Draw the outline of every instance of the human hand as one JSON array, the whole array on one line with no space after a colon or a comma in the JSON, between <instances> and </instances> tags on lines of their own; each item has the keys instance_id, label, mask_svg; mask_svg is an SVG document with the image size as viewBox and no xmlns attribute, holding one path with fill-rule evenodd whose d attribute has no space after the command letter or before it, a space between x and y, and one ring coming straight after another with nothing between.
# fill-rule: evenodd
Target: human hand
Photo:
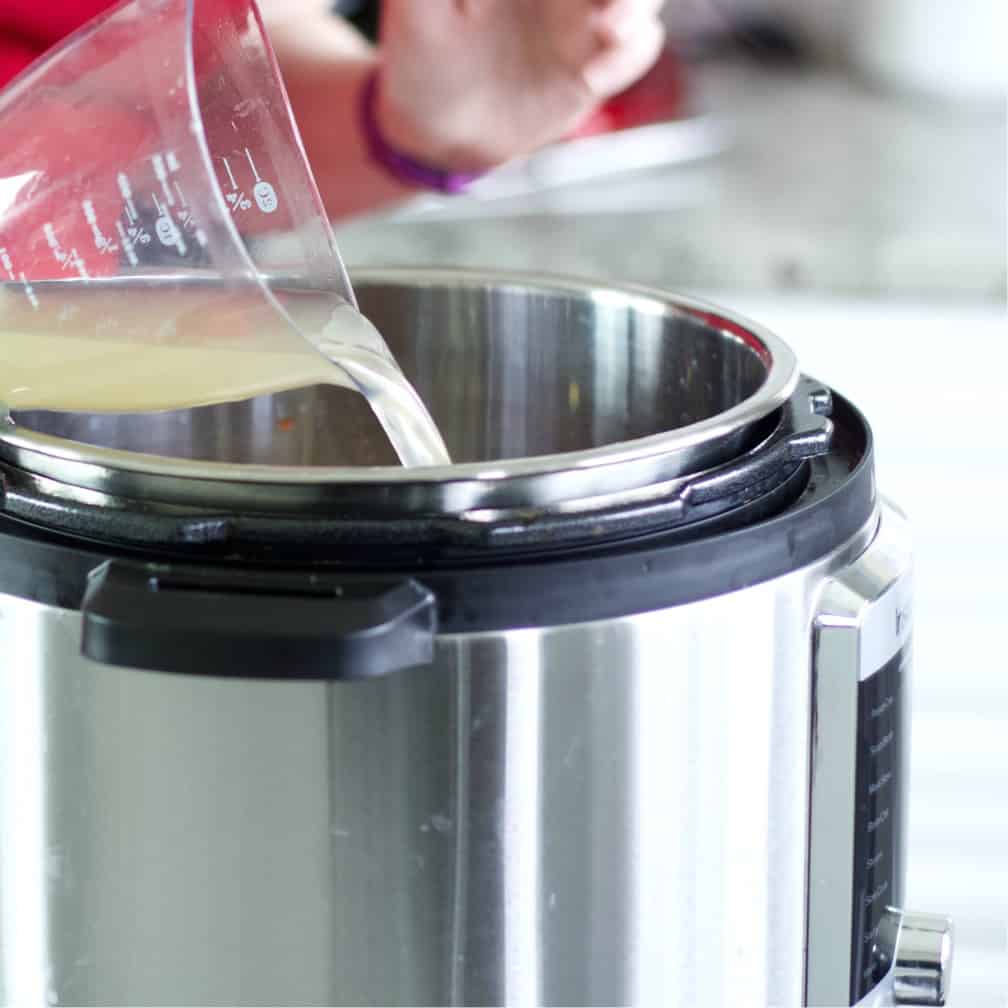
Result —
<instances>
[{"instance_id":1,"label":"human hand","mask_svg":"<svg viewBox=\"0 0 1008 1008\"><path fill-rule=\"evenodd\" d=\"M426 162L457 171L483 170L530 152L570 132L602 101L626 88L646 72L660 52L665 35L659 16L663 0L384 0L380 44L381 74L377 113L383 135L395 147Z\"/></svg>"}]
</instances>

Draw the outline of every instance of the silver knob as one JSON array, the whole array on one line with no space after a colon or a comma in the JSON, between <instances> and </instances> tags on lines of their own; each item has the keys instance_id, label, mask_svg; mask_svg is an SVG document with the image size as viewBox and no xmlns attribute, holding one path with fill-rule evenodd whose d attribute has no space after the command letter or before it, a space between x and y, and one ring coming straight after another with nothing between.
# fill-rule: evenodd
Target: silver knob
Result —
<instances>
[{"instance_id":1,"label":"silver knob","mask_svg":"<svg viewBox=\"0 0 1008 1008\"><path fill-rule=\"evenodd\" d=\"M893 997L895 1005L941 1006L945 1004L949 983L952 949L952 924L949 918L937 915L906 912L901 915L893 969Z\"/></svg>"}]
</instances>

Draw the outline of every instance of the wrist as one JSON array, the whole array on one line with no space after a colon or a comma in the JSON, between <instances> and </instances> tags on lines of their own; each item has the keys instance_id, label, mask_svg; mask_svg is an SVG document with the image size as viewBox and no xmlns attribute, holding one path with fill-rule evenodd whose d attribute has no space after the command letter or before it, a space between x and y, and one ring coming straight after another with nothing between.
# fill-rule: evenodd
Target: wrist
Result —
<instances>
[{"instance_id":1,"label":"wrist","mask_svg":"<svg viewBox=\"0 0 1008 1008\"><path fill-rule=\"evenodd\" d=\"M380 65L375 65L362 80L359 105L360 129L372 160L400 182L415 187L451 193L460 192L479 177L498 165L497 161L474 151L436 140L431 134L402 113L383 85Z\"/></svg>"}]
</instances>

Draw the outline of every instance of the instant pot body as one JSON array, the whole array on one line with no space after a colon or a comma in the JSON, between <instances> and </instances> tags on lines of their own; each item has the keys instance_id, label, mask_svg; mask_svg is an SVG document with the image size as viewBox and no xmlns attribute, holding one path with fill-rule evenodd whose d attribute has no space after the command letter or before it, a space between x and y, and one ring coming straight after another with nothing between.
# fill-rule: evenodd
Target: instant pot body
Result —
<instances>
[{"instance_id":1,"label":"instant pot body","mask_svg":"<svg viewBox=\"0 0 1008 1008\"><path fill-rule=\"evenodd\" d=\"M361 277L358 292L437 418L459 467L424 481L388 469L344 390L310 390L177 416L127 418L42 415L19 418L0 446L6 484L0 571L0 994L11 1003L598 1004L889 1004L936 995L948 958L943 922L902 914L910 556L903 516L875 498L869 428L853 407L788 367L786 348L735 320L651 293L468 274L389 272ZM302 470L348 448L346 430L358 431L361 469L314 480ZM927 938L912 970L897 954L909 935ZM667 427L688 436L634 450ZM156 444L161 461L132 454ZM334 415L347 421L332 445Z\"/></svg>"}]
</instances>

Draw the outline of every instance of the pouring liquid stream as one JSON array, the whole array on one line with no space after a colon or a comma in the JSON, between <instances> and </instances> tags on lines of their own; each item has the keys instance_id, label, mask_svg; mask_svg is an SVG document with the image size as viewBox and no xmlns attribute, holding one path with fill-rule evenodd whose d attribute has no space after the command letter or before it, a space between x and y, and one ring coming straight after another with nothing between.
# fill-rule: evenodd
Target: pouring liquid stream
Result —
<instances>
[{"instance_id":1,"label":"pouring liquid stream","mask_svg":"<svg viewBox=\"0 0 1008 1008\"><path fill-rule=\"evenodd\" d=\"M0 287L0 398L12 412L31 410L106 413L169 411L240 400L308 386L329 384L352 388L364 395L403 466L443 465L451 462L435 423L378 332L367 319L340 297L319 292L278 293L278 298L299 329L295 330L255 287L237 287L224 293L210 285L160 284L139 280L127 284L39 283L33 304L10 287Z\"/></svg>"}]
</instances>

